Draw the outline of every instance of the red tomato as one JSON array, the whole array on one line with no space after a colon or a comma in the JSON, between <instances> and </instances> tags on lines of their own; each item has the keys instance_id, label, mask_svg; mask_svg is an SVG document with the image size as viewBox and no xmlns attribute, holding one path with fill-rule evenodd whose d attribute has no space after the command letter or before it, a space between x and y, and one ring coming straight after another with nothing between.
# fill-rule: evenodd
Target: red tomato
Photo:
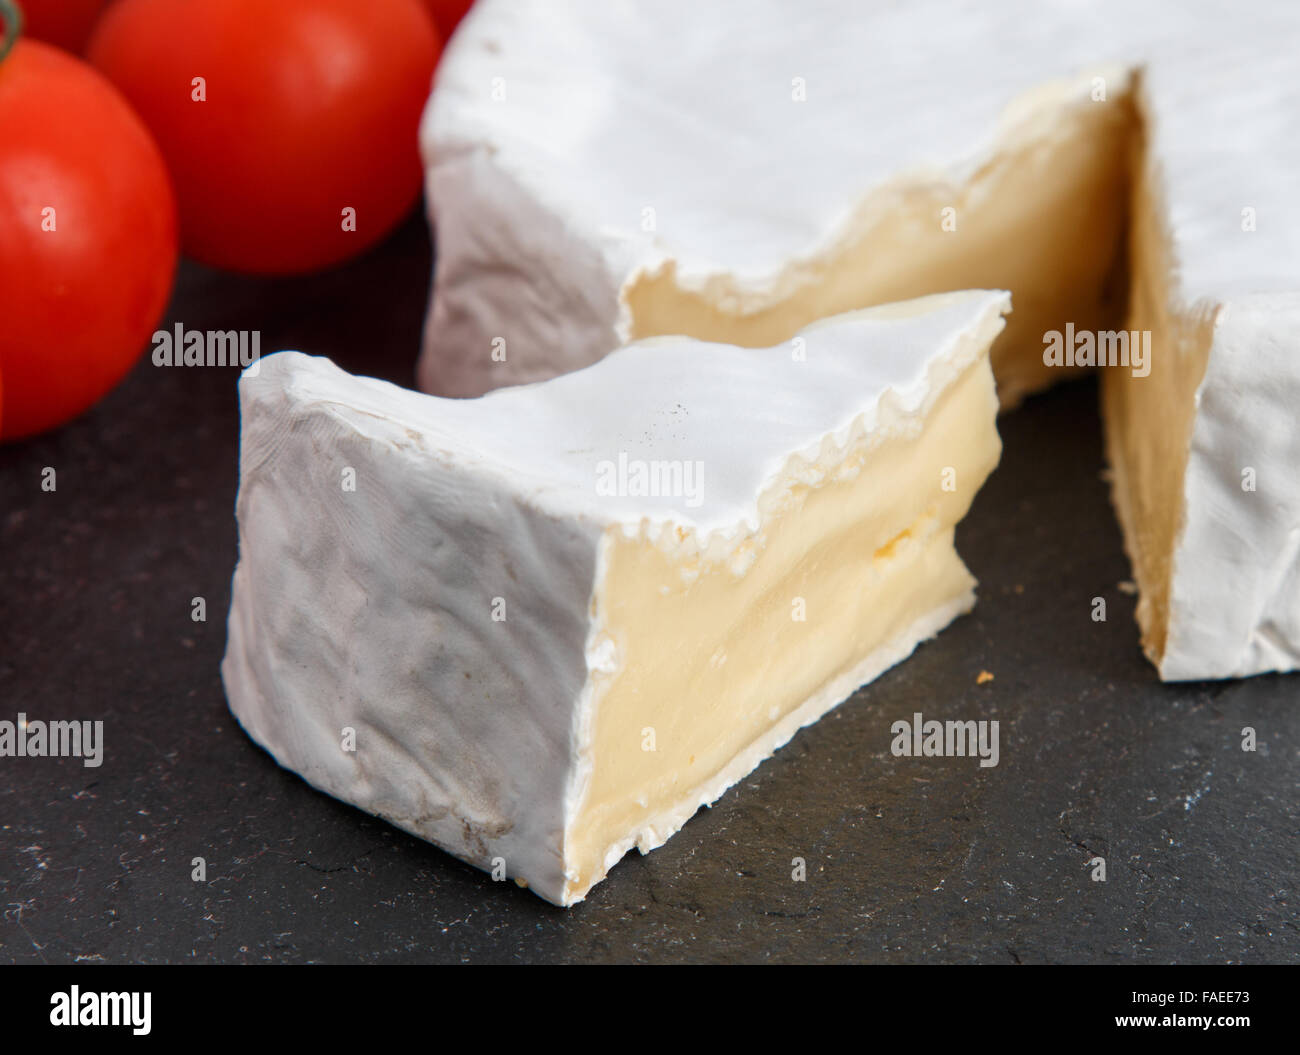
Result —
<instances>
[{"instance_id":1,"label":"red tomato","mask_svg":"<svg viewBox=\"0 0 1300 1055\"><path fill-rule=\"evenodd\" d=\"M97 19L107 0L18 0L24 14L24 32L26 37L54 44L76 54L81 54Z\"/></svg>"},{"instance_id":2,"label":"red tomato","mask_svg":"<svg viewBox=\"0 0 1300 1055\"><path fill-rule=\"evenodd\" d=\"M424 0L425 5L429 12L439 33L441 40L445 43L473 4L473 0Z\"/></svg>"},{"instance_id":3,"label":"red tomato","mask_svg":"<svg viewBox=\"0 0 1300 1055\"><path fill-rule=\"evenodd\" d=\"M415 0L118 0L102 18L90 43L90 59L125 93L157 137L177 186L184 251L210 265L252 273L291 273L316 269L350 257L382 238L412 208L423 182L416 135L439 50L435 32Z\"/></svg>"},{"instance_id":4,"label":"red tomato","mask_svg":"<svg viewBox=\"0 0 1300 1055\"><path fill-rule=\"evenodd\" d=\"M145 349L166 305L178 254L175 203L163 159L145 127L109 83L87 65L55 47L21 39L0 63L0 370L4 377L3 438L31 435L63 423L91 406L117 383Z\"/></svg>"}]
</instances>

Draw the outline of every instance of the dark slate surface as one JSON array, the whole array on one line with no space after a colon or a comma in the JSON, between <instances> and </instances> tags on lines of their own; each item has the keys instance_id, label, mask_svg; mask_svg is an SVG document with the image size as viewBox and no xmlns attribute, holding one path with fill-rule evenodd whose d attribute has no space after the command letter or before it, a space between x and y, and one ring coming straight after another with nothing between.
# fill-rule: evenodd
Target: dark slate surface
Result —
<instances>
[{"instance_id":1,"label":"dark slate surface","mask_svg":"<svg viewBox=\"0 0 1300 1055\"><path fill-rule=\"evenodd\" d=\"M71 427L33 442L0 448L0 641L0 719L104 719L107 761L97 770L70 760L0 758L0 961L634 961L1151 962L1300 961L1296 804L1300 767L1300 677L1264 677L1236 683L1161 686L1137 649L1132 600L1118 586L1129 574L1104 487L1095 387L1077 383L1040 398L1002 422L1007 452L957 538L981 585L978 609L795 740L650 857L629 856L585 903L566 913L308 787L249 741L227 713L218 672L235 550L237 415L233 369L158 369L145 360L107 401ZM269 283L184 267L167 324L261 330L265 349L292 347L333 357L347 368L410 384L431 267L426 234L417 216L375 254L326 276ZM1000 720L1001 764L982 770L973 759L894 759L889 726L917 710L931 717ZM42 467L57 468L58 492L39 490ZM1088 861L1107 859L1107 882L1092 882ZM190 621L194 596L207 599L208 622ZM1241 750L1242 727L1258 730L1258 752ZM792 857L807 859L807 882L790 880ZM193 857L207 859L207 882L191 880ZM1109 619L1091 620L1093 597L1106 598Z\"/></svg>"}]
</instances>

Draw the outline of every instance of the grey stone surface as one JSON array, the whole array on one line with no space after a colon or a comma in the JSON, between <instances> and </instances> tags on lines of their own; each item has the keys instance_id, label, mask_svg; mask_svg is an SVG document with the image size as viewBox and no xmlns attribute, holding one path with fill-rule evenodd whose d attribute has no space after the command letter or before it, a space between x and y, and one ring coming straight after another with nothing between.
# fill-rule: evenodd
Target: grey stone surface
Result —
<instances>
[{"instance_id":1,"label":"grey stone surface","mask_svg":"<svg viewBox=\"0 0 1300 1055\"><path fill-rule=\"evenodd\" d=\"M1236 683L1161 685L1138 650L1132 598L1118 587L1129 575L1104 484L1095 386L1085 382L1051 392L1002 420L1005 457L958 533L959 549L981 582L978 609L807 731L649 857L628 856L584 904L564 912L309 788L254 745L227 714L218 672L235 550L237 418L233 369L158 369L145 360L104 404L59 433L0 449L0 719L103 719L107 757L98 770L74 760L0 758L0 961L503 961L1300 962L1296 803L1300 772L1300 677L1264 677ZM417 217L372 255L323 277L261 282L184 266L168 319L193 328L260 328L264 350L288 347L333 357L348 369L411 384L429 273L427 238ZM1001 764L981 770L972 758L893 758L890 725L920 710L926 717L999 720ZM58 469L58 491L40 491L42 467ZM191 622L191 598L206 598L208 621ZM1092 882L1089 860L1106 858L1107 881ZM1241 750L1242 727L1257 729L1258 751ZM807 881L790 880L794 857L807 860ZM1092 621L1093 597L1106 598L1108 620ZM192 881L192 858L206 859L207 882Z\"/></svg>"}]
</instances>

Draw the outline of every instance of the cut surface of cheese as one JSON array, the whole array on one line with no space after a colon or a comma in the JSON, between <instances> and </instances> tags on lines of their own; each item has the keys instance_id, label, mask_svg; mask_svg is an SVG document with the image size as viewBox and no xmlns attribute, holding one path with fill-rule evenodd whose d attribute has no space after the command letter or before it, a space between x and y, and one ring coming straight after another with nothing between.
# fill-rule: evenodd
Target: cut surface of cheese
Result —
<instances>
[{"instance_id":1,"label":"cut surface of cheese","mask_svg":"<svg viewBox=\"0 0 1300 1055\"><path fill-rule=\"evenodd\" d=\"M461 396L578 369L630 339L670 333L759 348L785 340L821 316L935 291L994 286L1011 289L1016 309L991 355L1005 406L1072 372L1044 358L1049 333L1151 331L1150 373L1107 367L1102 401L1117 512L1142 596L1138 612L1145 650L1164 679L1238 676L1300 667L1300 496L1295 394L1300 390L1300 345L1293 307L1300 292L1300 105L1300 6L1287 2L1256 4L1247 17L1210 0L964 3L925 0L869 6L839 0L700 4L670 0L649 7L592 0L520 3L482 0L444 56L420 133L439 262L418 377L425 390Z\"/></svg>"},{"instance_id":2,"label":"cut surface of cheese","mask_svg":"<svg viewBox=\"0 0 1300 1055\"><path fill-rule=\"evenodd\" d=\"M988 354L1010 303L1006 293L977 291L931 297L828 319L771 350L664 337L637 343L569 376L463 401L435 398L344 373L327 361L285 351L241 379L240 550L222 672L232 710L255 741L314 785L438 844L484 870L502 869L557 905L579 901L630 848L654 849L792 736L972 607L974 581L953 548L954 527L999 457L996 395Z\"/></svg>"}]
</instances>

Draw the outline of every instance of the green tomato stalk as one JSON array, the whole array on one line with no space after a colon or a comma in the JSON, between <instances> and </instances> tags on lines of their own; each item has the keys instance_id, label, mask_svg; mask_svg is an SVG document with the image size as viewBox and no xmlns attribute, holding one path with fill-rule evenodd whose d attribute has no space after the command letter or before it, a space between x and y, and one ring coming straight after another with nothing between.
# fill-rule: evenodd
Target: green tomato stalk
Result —
<instances>
[{"instance_id":1,"label":"green tomato stalk","mask_svg":"<svg viewBox=\"0 0 1300 1055\"><path fill-rule=\"evenodd\" d=\"M0 62L5 58L17 40L21 32L23 24L22 10L14 0L0 0L0 21L4 26L4 34L0 42Z\"/></svg>"}]
</instances>

